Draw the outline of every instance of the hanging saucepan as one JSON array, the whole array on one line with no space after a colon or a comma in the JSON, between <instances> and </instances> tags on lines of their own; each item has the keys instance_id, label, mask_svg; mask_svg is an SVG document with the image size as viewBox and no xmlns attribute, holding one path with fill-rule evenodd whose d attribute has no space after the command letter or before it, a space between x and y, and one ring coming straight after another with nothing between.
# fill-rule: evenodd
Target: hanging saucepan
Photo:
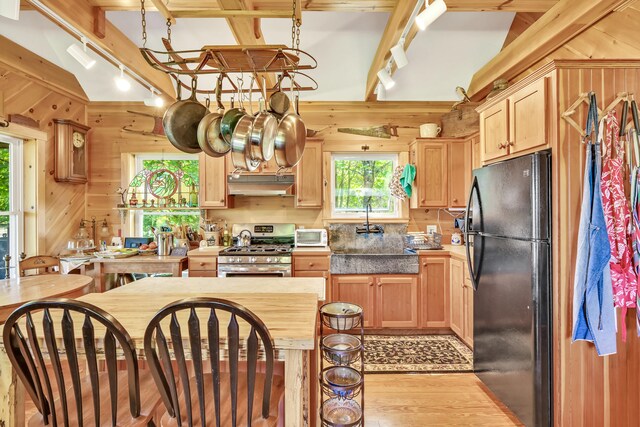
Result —
<instances>
[{"instance_id":1,"label":"hanging saucepan","mask_svg":"<svg viewBox=\"0 0 640 427\"><path fill-rule=\"evenodd\" d=\"M236 170L247 171L253 171L257 169L260 164L260 161L251 159L250 154L250 144L251 132L254 119L253 114L244 114L238 121L233 132L231 143L231 157L233 165ZM250 87L249 103L251 107L251 89ZM240 101L242 101L242 93L240 93ZM253 78L252 82L251 86L253 86Z\"/></svg>"},{"instance_id":2,"label":"hanging saucepan","mask_svg":"<svg viewBox=\"0 0 640 427\"><path fill-rule=\"evenodd\" d=\"M295 110L289 113L280 121L275 140L275 157L277 165L282 168L293 168L300 160L304 151L306 140L306 127L302 119L298 114L299 108L299 98L297 94L295 97Z\"/></svg>"},{"instance_id":3,"label":"hanging saucepan","mask_svg":"<svg viewBox=\"0 0 640 427\"><path fill-rule=\"evenodd\" d=\"M225 112L222 118L220 126L222 138L228 143L231 144L232 136L236 126L239 120L246 114L242 106L241 102L239 102L239 108L234 108L234 101L232 95L231 102L231 108Z\"/></svg>"},{"instance_id":4,"label":"hanging saucepan","mask_svg":"<svg viewBox=\"0 0 640 427\"><path fill-rule=\"evenodd\" d=\"M260 100L260 110L254 119L250 138L250 156L252 160L269 161L273 157L275 146L275 138L278 127L278 120L264 108L264 101L266 97L266 89L265 87L266 79L263 78L263 87L262 96Z\"/></svg>"},{"instance_id":5,"label":"hanging saucepan","mask_svg":"<svg viewBox=\"0 0 640 427\"><path fill-rule=\"evenodd\" d=\"M269 108L272 113L279 119L283 117L288 111L290 107L290 101L286 94L281 91L281 86L284 74L279 76L278 80L277 89L269 98Z\"/></svg>"},{"instance_id":6,"label":"hanging saucepan","mask_svg":"<svg viewBox=\"0 0 640 427\"><path fill-rule=\"evenodd\" d=\"M177 92L179 100L170 106L163 115L163 127L166 135L172 145L183 152L192 153L197 153L202 151L198 143L197 132L198 125L202 119L207 113L207 108L196 100L196 96L197 78L192 78L192 92L190 98L184 100L180 100L181 90L181 84L179 80Z\"/></svg>"},{"instance_id":7,"label":"hanging saucepan","mask_svg":"<svg viewBox=\"0 0 640 427\"><path fill-rule=\"evenodd\" d=\"M224 111L224 106L221 101L221 95L223 74L217 80L216 92L217 112L207 114L201 121L198 127L198 142L203 151L208 155L214 157L221 157L230 151L232 145L222 138L220 126Z\"/></svg>"}]
</instances>

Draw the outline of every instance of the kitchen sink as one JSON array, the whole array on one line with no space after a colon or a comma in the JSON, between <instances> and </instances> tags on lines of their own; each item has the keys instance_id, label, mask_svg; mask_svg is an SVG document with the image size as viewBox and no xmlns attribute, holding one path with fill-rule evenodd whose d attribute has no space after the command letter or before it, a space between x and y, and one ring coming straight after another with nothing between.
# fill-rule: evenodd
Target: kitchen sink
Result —
<instances>
[{"instance_id":1,"label":"kitchen sink","mask_svg":"<svg viewBox=\"0 0 640 427\"><path fill-rule=\"evenodd\" d=\"M416 252L411 250L406 250L401 253L370 254L358 253L333 253L331 257L330 270L332 274L418 274L419 270L418 256Z\"/></svg>"}]
</instances>

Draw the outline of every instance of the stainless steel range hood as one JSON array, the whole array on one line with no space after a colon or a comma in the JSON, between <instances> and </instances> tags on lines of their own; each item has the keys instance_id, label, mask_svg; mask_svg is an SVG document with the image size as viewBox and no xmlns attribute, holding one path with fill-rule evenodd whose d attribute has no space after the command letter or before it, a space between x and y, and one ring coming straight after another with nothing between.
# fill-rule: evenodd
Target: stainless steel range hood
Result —
<instances>
[{"instance_id":1,"label":"stainless steel range hood","mask_svg":"<svg viewBox=\"0 0 640 427\"><path fill-rule=\"evenodd\" d=\"M262 196L271 196L292 194L287 192L294 184L294 175L247 175L236 177L228 174L227 181L229 195Z\"/></svg>"}]
</instances>

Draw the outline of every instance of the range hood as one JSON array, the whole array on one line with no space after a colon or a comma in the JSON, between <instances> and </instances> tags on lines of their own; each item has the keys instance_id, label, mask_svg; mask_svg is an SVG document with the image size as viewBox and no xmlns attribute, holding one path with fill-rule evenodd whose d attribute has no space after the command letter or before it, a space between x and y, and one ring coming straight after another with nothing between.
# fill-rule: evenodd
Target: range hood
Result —
<instances>
[{"instance_id":1,"label":"range hood","mask_svg":"<svg viewBox=\"0 0 640 427\"><path fill-rule=\"evenodd\" d=\"M294 185L294 175L252 175L247 174L236 177L232 175L228 175L227 179L228 191L228 195L261 196L271 196L292 194L287 192Z\"/></svg>"}]
</instances>

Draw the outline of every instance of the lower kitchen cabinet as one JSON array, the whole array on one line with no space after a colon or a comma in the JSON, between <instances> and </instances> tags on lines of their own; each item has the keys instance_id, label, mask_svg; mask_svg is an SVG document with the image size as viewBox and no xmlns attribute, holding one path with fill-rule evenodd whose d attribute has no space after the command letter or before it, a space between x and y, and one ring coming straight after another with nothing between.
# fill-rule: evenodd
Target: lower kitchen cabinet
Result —
<instances>
[{"instance_id":1,"label":"lower kitchen cabinet","mask_svg":"<svg viewBox=\"0 0 640 427\"><path fill-rule=\"evenodd\" d=\"M420 299L420 327L425 328L440 328L449 327L449 257L444 257L422 256L420 259L420 273L419 277Z\"/></svg>"},{"instance_id":2,"label":"lower kitchen cabinet","mask_svg":"<svg viewBox=\"0 0 640 427\"><path fill-rule=\"evenodd\" d=\"M464 323L463 334L462 338L465 343L471 347L473 347L473 321L474 299L474 290L470 279L465 279L464 284L463 293Z\"/></svg>"},{"instance_id":3,"label":"lower kitchen cabinet","mask_svg":"<svg viewBox=\"0 0 640 427\"><path fill-rule=\"evenodd\" d=\"M294 253L292 262L293 264L293 277L321 277L325 279L325 301L318 304L320 306L331 301L332 296L330 274L330 255L322 255L318 254L308 255L297 255Z\"/></svg>"},{"instance_id":4,"label":"lower kitchen cabinet","mask_svg":"<svg viewBox=\"0 0 640 427\"><path fill-rule=\"evenodd\" d=\"M416 275L336 275L332 277L334 301L350 302L361 306L364 311L364 326L370 328L418 328L418 281Z\"/></svg>"},{"instance_id":5,"label":"lower kitchen cabinet","mask_svg":"<svg viewBox=\"0 0 640 427\"><path fill-rule=\"evenodd\" d=\"M458 259L452 258L450 262L450 294L451 298L450 303L450 327L459 337L463 337L464 333L464 297L463 293L464 287L464 265L462 261Z\"/></svg>"},{"instance_id":6,"label":"lower kitchen cabinet","mask_svg":"<svg viewBox=\"0 0 640 427\"><path fill-rule=\"evenodd\" d=\"M189 256L188 261L188 273L189 277L217 277L217 257L209 255L210 256Z\"/></svg>"}]
</instances>

